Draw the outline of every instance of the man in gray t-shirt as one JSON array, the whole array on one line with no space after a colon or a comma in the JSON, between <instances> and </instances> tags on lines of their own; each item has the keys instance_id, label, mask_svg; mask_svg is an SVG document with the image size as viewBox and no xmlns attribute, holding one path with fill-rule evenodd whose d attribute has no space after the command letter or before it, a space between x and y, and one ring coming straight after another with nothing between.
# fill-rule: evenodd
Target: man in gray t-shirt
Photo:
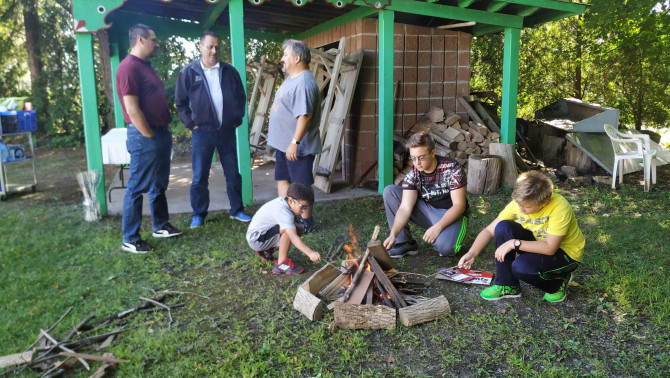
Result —
<instances>
[{"instance_id":1,"label":"man in gray t-shirt","mask_svg":"<svg viewBox=\"0 0 670 378\"><path fill-rule=\"evenodd\" d=\"M284 53L282 60L286 77L276 94L270 113L268 141L268 145L276 149L275 176L277 183L279 197L285 196L290 183L302 183L311 187L314 182L312 171L315 155L321 153L321 144L319 128L320 118L320 95L317 83L309 70L311 56L309 48L304 42L290 39L284 42ZM298 218L306 233L316 231L316 226L312 214L312 206Z\"/></svg>"}]
</instances>

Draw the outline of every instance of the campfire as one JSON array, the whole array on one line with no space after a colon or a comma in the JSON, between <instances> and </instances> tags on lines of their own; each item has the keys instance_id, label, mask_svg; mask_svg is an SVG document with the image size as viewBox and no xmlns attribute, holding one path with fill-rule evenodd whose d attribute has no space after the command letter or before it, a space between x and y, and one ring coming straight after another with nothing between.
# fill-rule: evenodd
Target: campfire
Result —
<instances>
[{"instance_id":1,"label":"campfire","mask_svg":"<svg viewBox=\"0 0 670 378\"><path fill-rule=\"evenodd\" d=\"M329 303L326 308L334 311L334 325L342 329L389 329L396 327L396 313L404 325L409 326L433 320L450 313L450 305L444 296L421 300L413 296L401 292L391 279L398 274L390 257L380 241L376 240L379 232L379 226L376 226L371 240L362 256L357 248L356 236L350 226L353 248L347 245L343 247L349 254L340 267L328 264L315 273L299 287L294 300L294 307L312 321L322 320L324 301Z\"/></svg>"}]
</instances>

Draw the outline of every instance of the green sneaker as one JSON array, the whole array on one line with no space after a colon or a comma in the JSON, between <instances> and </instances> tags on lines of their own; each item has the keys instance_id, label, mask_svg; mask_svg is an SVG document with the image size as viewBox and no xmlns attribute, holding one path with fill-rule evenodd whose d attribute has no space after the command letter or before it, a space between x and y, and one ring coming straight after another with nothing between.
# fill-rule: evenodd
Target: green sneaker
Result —
<instances>
[{"instance_id":1,"label":"green sneaker","mask_svg":"<svg viewBox=\"0 0 670 378\"><path fill-rule=\"evenodd\" d=\"M564 280L558 291L554 293L545 293L543 298L547 301L550 302L561 302L566 298L567 292L567 287L569 283L572 279L572 272L569 277Z\"/></svg>"},{"instance_id":2,"label":"green sneaker","mask_svg":"<svg viewBox=\"0 0 670 378\"><path fill-rule=\"evenodd\" d=\"M520 287L510 286L506 286L492 285L492 286L483 290L480 294L481 297L486 300L499 300L505 298L517 298L521 296L521 291Z\"/></svg>"}]
</instances>

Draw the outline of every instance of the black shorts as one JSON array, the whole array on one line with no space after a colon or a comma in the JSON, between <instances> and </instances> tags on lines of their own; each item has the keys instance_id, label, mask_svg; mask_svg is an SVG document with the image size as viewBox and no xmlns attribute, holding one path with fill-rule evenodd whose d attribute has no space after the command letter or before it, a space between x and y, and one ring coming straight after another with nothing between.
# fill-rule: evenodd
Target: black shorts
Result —
<instances>
[{"instance_id":1,"label":"black shorts","mask_svg":"<svg viewBox=\"0 0 670 378\"><path fill-rule=\"evenodd\" d=\"M275 173L275 180L278 181L284 180L293 183L301 183L307 185L311 185L314 183L314 179L312 171L315 158L315 155L308 155L300 156L299 154L297 161L292 162L287 159L284 152L276 150Z\"/></svg>"}]
</instances>

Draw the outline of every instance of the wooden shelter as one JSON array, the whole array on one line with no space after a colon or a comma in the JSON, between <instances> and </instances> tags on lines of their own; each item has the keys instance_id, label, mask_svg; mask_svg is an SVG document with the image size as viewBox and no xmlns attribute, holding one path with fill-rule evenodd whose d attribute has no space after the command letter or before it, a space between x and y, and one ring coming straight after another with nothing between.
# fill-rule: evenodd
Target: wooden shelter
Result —
<instances>
[{"instance_id":1,"label":"wooden shelter","mask_svg":"<svg viewBox=\"0 0 670 378\"><path fill-rule=\"evenodd\" d=\"M375 72L378 102L375 108L377 129L372 135L376 138L379 185L379 192L393 181L394 81L394 36L400 24L406 30L413 26L425 28L420 30L446 30L475 36L491 33L504 32L504 42L501 137L503 143L514 144L517 95L520 32L522 28L584 13L586 5L553 0L313 0L72 0L73 28L76 35L88 168L102 172L102 159L93 57L92 34L106 28L109 41L112 76L128 49L127 32L129 27L137 23L149 24L161 39L172 36L197 37L203 30L212 29L222 34L230 36L232 63L244 79L246 75L245 38L273 39L280 41L287 38L308 39L335 30L341 30L346 25L361 19L367 25L374 25L376 37L377 65ZM237 129L239 167L243 180L243 201L247 204L252 201L251 169L249 155L248 120L245 116L242 126ZM102 214L108 213L103 179L97 191ZM115 100L114 108L118 127L124 126L119 103Z\"/></svg>"}]
</instances>

